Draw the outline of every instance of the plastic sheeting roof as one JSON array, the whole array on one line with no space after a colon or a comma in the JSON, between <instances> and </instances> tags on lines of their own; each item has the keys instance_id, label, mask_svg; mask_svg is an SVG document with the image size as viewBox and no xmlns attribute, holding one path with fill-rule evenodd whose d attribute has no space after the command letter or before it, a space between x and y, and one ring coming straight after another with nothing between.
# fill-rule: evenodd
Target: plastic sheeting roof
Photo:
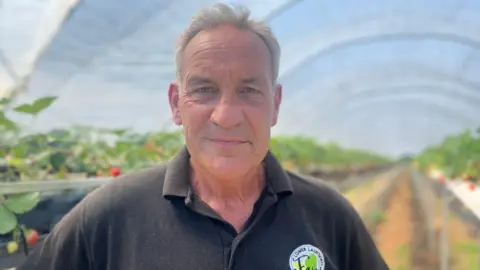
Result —
<instances>
[{"instance_id":1,"label":"plastic sheeting roof","mask_svg":"<svg viewBox=\"0 0 480 270\"><path fill-rule=\"evenodd\" d=\"M418 151L425 146L440 141L445 135L480 125L480 0L395 0L381 1L359 0L325 1L313 0L238 0L228 2L245 4L251 9L254 17L267 18L282 46L281 73L280 82L284 84L284 100L279 123L273 132L283 134L300 133L314 136L323 141L333 140L349 146L371 149L390 154ZM40 58L32 75L28 91L21 96L22 101L45 95L59 95L59 100L38 119L37 125L44 129L76 123L116 127L133 127L139 130L148 130L171 127L166 92L170 81L174 79L173 53L175 40L197 10L217 1L201 0L84 0L79 2ZM4 48L4 38L13 35L12 29L0 28L0 48ZM18 29L28 29L32 24L17 20L15 24ZM43 0L33 4L29 5L47 5Z\"/></svg>"},{"instance_id":2,"label":"plastic sheeting roof","mask_svg":"<svg viewBox=\"0 0 480 270\"><path fill-rule=\"evenodd\" d=\"M77 0L52 0L48 2L44 1L15 0L0 0L0 98L6 96L17 87L21 84L26 84L30 75L33 71L36 60L48 45L71 8L77 3Z\"/></svg>"}]
</instances>

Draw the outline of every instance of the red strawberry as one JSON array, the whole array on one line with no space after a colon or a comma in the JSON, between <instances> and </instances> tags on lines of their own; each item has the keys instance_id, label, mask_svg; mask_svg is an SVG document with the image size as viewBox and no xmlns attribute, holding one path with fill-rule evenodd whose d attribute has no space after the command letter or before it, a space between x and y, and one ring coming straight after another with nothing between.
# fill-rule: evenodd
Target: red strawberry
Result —
<instances>
[{"instance_id":1,"label":"red strawberry","mask_svg":"<svg viewBox=\"0 0 480 270\"><path fill-rule=\"evenodd\" d=\"M38 241L39 236L37 232L38 231L32 230L31 231L27 236L27 243L30 245L35 245Z\"/></svg>"},{"instance_id":2,"label":"red strawberry","mask_svg":"<svg viewBox=\"0 0 480 270\"><path fill-rule=\"evenodd\" d=\"M473 183L469 183L468 188L470 189L468 190L474 191L476 189L476 185Z\"/></svg>"},{"instance_id":3,"label":"red strawberry","mask_svg":"<svg viewBox=\"0 0 480 270\"><path fill-rule=\"evenodd\" d=\"M120 168L116 167L115 167L110 170L110 174L112 177L116 177L120 175L121 173L121 172Z\"/></svg>"},{"instance_id":4,"label":"red strawberry","mask_svg":"<svg viewBox=\"0 0 480 270\"><path fill-rule=\"evenodd\" d=\"M439 182L443 184L447 181L446 180L444 176L439 176Z\"/></svg>"}]
</instances>

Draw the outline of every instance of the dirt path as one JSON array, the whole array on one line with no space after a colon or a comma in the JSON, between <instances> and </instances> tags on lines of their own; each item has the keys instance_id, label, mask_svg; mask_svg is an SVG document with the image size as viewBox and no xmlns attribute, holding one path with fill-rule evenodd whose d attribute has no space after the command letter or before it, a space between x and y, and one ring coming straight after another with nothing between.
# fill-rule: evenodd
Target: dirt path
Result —
<instances>
[{"instance_id":1,"label":"dirt path","mask_svg":"<svg viewBox=\"0 0 480 270\"><path fill-rule=\"evenodd\" d=\"M434 251L434 247L433 243L429 244L429 236L433 236L432 231L429 227L429 216L425 213L425 209L429 207L430 199L424 186L420 185L416 188L419 189L415 192L414 184L411 182L413 191L411 204L412 214L412 221L413 231L411 260L412 270L438 270L438 264L437 266L438 259Z\"/></svg>"},{"instance_id":2,"label":"dirt path","mask_svg":"<svg viewBox=\"0 0 480 270\"><path fill-rule=\"evenodd\" d=\"M392 177L395 177L398 172L392 171L387 173L380 175L357 187L351 189L344 193L344 195L351 203L356 210L362 215L362 209L368 201L372 198L376 198L383 189L389 184Z\"/></svg>"},{"instance_id":3,"label":"dirt path","mask_svg":"<svg viewBox=\"0 0 480 270\"><path fill-rule=\"evenodd\" d=\"M410 263L412 233L412 224L411 220L412 214L410 206L412 198L411 189L409 179L407 174L404 174L398 185L393 194L385 211L384 210L385 221L378 225L374 238L381 253L391 270L411 270Z\"/></svg>"},{"instance_id":4,"label":"dirt path","mask_svg":"<svg viewBox=\"0 0 480 270\"><path fill-rule=\"evenodd\" d=\"M388 203L385 210L381 212L383 222L378 225L373 232L376 243L391 270L438 270L441 225L442 219L441 202L427 186L421 188L419 195L429 205L425 206L432 212L432 228L435 232L432 236L434 250L428 249L427 230L428 219L420 206L419 198L415 197L412 190L412 184L409 173L405 173L401 178ZM478 270L480 265L479 261L480 239L472 233L472 229L450 210L450 217L448 225L450 264L450 270ZM363 206L369 199L376 196L382 189L381 187L388 183L388 177L384 176L366 183L345 193L345 197L350 200L354 207L360 212Z\"/></svg>"}]
</instances>

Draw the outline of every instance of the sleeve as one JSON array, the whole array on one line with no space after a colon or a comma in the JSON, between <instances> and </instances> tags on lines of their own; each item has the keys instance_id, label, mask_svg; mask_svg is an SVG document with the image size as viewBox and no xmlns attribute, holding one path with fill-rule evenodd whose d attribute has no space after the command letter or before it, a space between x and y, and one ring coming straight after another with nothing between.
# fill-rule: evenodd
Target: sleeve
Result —
<instances>
[{"instance_id":1,"label":"sleeve","mask_svg":"<svg viewBox=\"0 0 480 270\"><path fill-rule=\"evenodd\" d=\"M380 253L374 241L361 218L353 208L353 221L349 231L348 251L349 257L346 261L348 262L347 269L350 270L390 270Z\"/></svg>"},{"instance_id":2,"label":"sleeve","mask_svg":"<svg viewBox=\"0 0 480 270\"><path fill-rule=\"evenodd\" d=\"M91 269L89 261L88 248L83 231L83 204L79 203L66 215L57 224L43 242L38 244L31 252L24 263L19 267L15 269L19 270L63 270L67 269L72 270L87 270Z\"/></svg>"}]
</instances>

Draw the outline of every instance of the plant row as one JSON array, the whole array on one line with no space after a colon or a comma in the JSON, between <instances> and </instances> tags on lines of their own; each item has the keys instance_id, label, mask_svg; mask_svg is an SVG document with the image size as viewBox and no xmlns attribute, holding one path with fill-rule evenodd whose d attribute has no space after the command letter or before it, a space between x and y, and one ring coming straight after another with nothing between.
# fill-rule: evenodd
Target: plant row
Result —
<instances>
[{"instance_id":1,"label":"plant row","mask_svg":"<svg viewBox=\"0 0 480 270\"><path fill-rule=\"evenodd\" d=\"M480 177L480 128L474 132L467 130L459 134L446 137L442 142L437 145L429 147L416 157L416 163L419 169L427 173L433 170L440 171L447 177L453 179L462 178L474 182L478 182Z\"/></svg>"}]
</instances>

